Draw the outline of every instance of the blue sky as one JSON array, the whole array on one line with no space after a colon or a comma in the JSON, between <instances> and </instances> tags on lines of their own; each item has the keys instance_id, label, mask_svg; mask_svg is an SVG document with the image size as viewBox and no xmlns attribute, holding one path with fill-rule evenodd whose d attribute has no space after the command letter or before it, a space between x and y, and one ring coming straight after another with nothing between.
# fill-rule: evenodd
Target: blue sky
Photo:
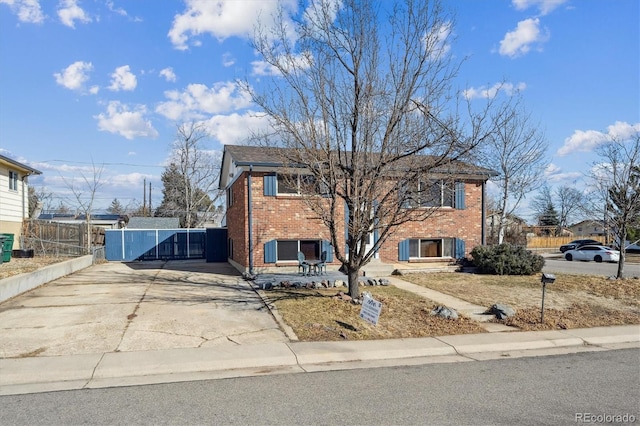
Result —
<instances>
[{"instance_id":1,"label":"blue sky","mask_svg":"<svg viewBox=\"0 0 640 426\"><path fill-rule=\"evenodd\" d=\"M252 128L265 126L255 115L256 108L234 83L237 78L260 79L265 72L247 39L260 15L264 21L276 7L276 1L262 0L193 1L153 0L0 0L0 153L44 172L30 183L72 203L65 183L82 173L91 177L91 165L103 166L102 185L96 199L96 208L107 208L115 197L125 205L142 204L144 179L153 184L152 200L155 207L161 202L161 174L176 133L176 123L192 120L205 121L212 135L208 148L221 151L223 144L242 144ZM550 167L540 183L584 185L584 174L595 160L592 150L608 136L622 136L640 128L640 3L636 0L444 0L444 4L457 11L452 51L458 58L467 57L456 84L479 100L501 82L522 91L527 108L548 139ZM298 0L281 0L294 11Z\"/></svg>"}]
</instances>

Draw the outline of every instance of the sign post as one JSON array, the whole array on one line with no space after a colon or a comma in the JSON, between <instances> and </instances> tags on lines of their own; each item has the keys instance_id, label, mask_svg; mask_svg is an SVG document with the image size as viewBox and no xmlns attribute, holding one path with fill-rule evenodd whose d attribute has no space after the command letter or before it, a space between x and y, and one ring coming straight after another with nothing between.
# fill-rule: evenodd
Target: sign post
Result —
<instances>
[{"instance_id":1,"label":"sign post","mask_svg":"<svg viewBox=\"0 0 640 426\"><path fill-rule=\"evenodd\" d=\"M543 273L542 276L541 280L542 286L542 296L541 317L541 323L544 323L544 304L545 292L546 284L548 283L550 284L554 282L556 278L553 274Z\"/></svg>"}]
</instances>

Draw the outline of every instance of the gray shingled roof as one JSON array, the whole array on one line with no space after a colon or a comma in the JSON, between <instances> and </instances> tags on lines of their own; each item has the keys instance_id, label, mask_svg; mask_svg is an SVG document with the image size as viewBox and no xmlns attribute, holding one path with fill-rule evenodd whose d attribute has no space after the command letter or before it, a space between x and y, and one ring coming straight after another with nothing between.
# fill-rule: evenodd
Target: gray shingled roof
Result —
<instances>
[{"instance_id":1,"label":"gray shingled roof","mask_svg":"<svg viewBox=\"0 0 640 426\"><path fill-rule=\"evenodd\" d=\"M127 225L128 229L180 229L180 222L179 218L153 217L131 217Z\"/></svg>"},{"instance_id":2,"label":"gray shingled roof","mask_svg":"<svg viewBox=\"0 0 640 426\"><path fill-rule=\"evenodd\" d=\"M238 166L246 166L250 165L257 166L262 166L279 167L283 165L283 159L286 158L285 151L289 148L251 146L241 145L225 145L225 153L231 156L234 163ZM449 166L441 166L436 171L444 173L450 173L449 168L454 167L456 173L490 176L497 176L496 172L492 170L462 161L457 160L452 162ZM428 158L428 156L423 157Z\"/></svg>"}]
</instances>

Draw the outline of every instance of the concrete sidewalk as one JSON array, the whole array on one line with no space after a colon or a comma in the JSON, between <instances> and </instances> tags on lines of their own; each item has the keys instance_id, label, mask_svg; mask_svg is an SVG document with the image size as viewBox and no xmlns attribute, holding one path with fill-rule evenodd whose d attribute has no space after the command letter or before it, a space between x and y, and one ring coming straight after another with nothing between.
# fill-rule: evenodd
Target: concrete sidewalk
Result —
<instances>
[{"instance_id":1,"label":"concrete sidewalk","mask_svg":"<svg viewBox=\"0 0 640 426\"><path fill-rule=\"evenodd\" d=\"M463 362L511 357L532 356L640 347L640 326L622 326L569 330L508 333L491 333L423 338L368 341L322 342L279 342L262 344L130 352L110 352L61 356L0 359L0 395L19 394L76 389L85 389L261 375L422 364L441 362Z\"/></svg>"},{"instance_id":2,"label":"concrete sidewalk","mask_svg":"<svg viewBox=\"0 0 640 426\"><path fill-rule=\"evenodd\" d=\"M485 321L491 317L483 314L484 307L392 277L387 277L393 285L455 309L460 313L479 321L490 333L422 338L367 341L313 342L290 341L281 330L286 330L282 323L278 326L266 307L251 286L228 267L196 262L162 264L116 264L98 265L56 281L3 304L0 310L2 324L0 370L0 395L135 385L260 375L465 361L640 347L640 325L531 332L509 332L512 328Z\"/></svg>"}]
</instances>

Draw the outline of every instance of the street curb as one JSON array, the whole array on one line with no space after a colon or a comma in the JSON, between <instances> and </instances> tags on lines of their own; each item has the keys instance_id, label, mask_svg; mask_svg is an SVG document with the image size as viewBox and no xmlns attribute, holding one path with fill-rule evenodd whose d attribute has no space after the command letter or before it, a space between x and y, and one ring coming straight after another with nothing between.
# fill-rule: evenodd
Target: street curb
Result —
<instances>
[{"instance_id":1,"label":"street curb","mask_svg":"<svg viewBox=\"0 0 640 426\"><path fill-rule=\"evenodd\" d=\"M523 352L530 351L530 356L539 356L544 349L574 352L576 348L609 349L616 346L640 348L640 325L631 325L585 329L561 330L508 333L491 333L407 339L335 342L295 342L131 352L115 352L100 354L84 354L67 356L0 359L0 395L20 394L64 390L149 384L312 371L340 370L347 368L359 368L367 363L382 363L386 366L439 362L478 361L477 354Z\"/></svg>"}]
</instances>

